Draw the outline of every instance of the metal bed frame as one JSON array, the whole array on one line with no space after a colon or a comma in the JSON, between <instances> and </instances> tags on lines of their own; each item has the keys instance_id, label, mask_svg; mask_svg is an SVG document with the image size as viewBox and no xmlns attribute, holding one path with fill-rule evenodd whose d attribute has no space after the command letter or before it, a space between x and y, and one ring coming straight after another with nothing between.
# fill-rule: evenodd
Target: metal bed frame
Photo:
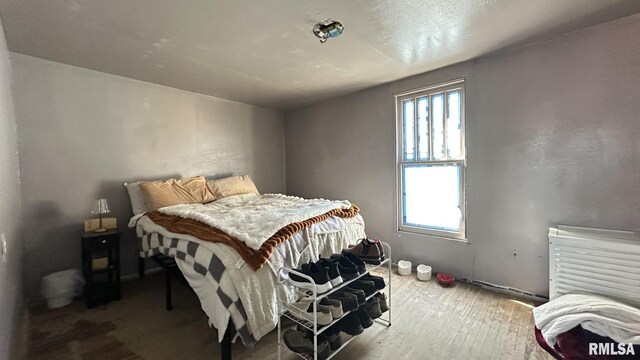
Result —
<instances>
[{"instance_id":1,"label":"metal bed frame","mask_svg":"<svg viewBox=\"0 0 640 360\"><path fill-rule=\"evenodd\" d=\"M178 281L186 286L193 291L179 269L175 261L172 257L166 256L162 254L158 254L151 257L163 270L165 277L165 306L167 311L172 311L173 307L172 296L172 277L175 277ZM232 360L232 340L235 334L235 328L232 320L229 318L229 323L220 346L221 360ZM139 277L141 280L144 276L145 268L145 258L139 258L138 267Z\"/></svg>"}]
</instances>

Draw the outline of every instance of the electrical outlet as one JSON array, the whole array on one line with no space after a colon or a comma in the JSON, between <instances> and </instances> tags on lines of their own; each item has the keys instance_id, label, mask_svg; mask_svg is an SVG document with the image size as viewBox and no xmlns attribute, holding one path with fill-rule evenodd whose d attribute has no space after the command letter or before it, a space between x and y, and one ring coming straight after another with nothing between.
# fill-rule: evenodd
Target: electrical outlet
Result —
<instances>
[{"instance_id":1,"label":"electrical outlet","mask_svg":"<svg viewBox=\"0 0 640 360\"><path fill-rule=\"evenodd\" d=\"M6 238L4 233L3 233L1 234L0 235L0 253L2 256L6 256L7 254L7 247Z\"/></svg>"}]
</instances>

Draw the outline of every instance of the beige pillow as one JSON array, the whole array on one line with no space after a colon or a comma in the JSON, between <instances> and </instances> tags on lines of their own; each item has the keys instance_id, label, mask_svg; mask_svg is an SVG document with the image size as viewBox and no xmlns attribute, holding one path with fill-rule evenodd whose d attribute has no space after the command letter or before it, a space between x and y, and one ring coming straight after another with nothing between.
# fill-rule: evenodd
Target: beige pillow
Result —
<instances>
[{"instance_id":1,"label":"beige pillow","mask_svg":"<svg viewBox=\"0 0 640 360\"><path fill-rule=\"evenodd\" d=\"M215 200L215 196L211 193L203 176L197 176L195 177L179 179L179 180L174 179L146 182L140 182L139 187L145 200L145 204L148 211L155 210L162 207L179 204L202 203L207 203Z\"/></svg>"},{"instance_id":2,"label":"beige pillow","mask_svg":"<svg viewBox=\"0 0 640 360\"><path fill-rule=\"evenodd\" d=\"M259 193L254 183L249 175L244 175L242 176L233 176L221 179L206 181L209 187L216 199L224 198L229 196L250 193L260 194Z\"/></svg>"}]
</instances>

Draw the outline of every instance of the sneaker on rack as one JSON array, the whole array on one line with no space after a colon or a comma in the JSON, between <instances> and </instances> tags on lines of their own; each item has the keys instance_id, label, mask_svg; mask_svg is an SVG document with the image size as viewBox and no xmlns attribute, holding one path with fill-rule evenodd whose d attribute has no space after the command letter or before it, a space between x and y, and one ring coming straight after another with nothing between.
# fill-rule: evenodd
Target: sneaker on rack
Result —
<instances>
[{"instance_id":1,"label":"sneaker on rack","mask_svg":"<svg viewBox=\"0 0 640 360\"><path fill-rule=\"evenodd\" d=\"M382 242L377 238L373 238L375 239L367 239L367 241L374 243L374 244L379 250L381 257L381 261L383 261L387 258L385 258L384 249L383 250Z\"/></svg>"},{"instance_id":2,"label":"sneaker on rack","mask_svg":"<svg viewBox=\"0 0 640 360\"><path fill-rule=\"evenodd\" d=\"M305 298L288 306L288 310L293 316L299 319L313 323L314 321L313 307L313 303L311 303ZM318 325L322 325L322 326L330 324L333 320L331 308L328 306L317 304L317 313L316 317Z\"/></svg>"},{"instance_id":3,"label":"sneaker on rack","mask_svg":"<svg viewBox=\"0 0 640 360\"><path fill-rule=\"evenodd\" d=\"M365 329L373 325L373 321L371 317L366 309L366 304L362 306L355 312L359 318L361 324L364 329Z\"/></svg>"},{"instance_id":4,"label":"sneaker on rack","mask_svg":"<svg viewBox=\"0 0 640 360\"><path fill-rule=\"evenodd\" d=\"M343 316L344 312L341 301L327 297L325 297L320 300L319 304L323 306L327 306L331 309L332 317L335 319L339 318Z\"/></svg>"},{"instance_id":5,"label":"sneaker on rack","mask_svg":"<svg viewBox=\"0 0 640 360\"><path fill-rule=\"evenodd\" d=\"M339 268L339 264L337 262L333 262L326 258L322 258L317 261L318 265L322 267L327 268L330 281L333 287L335 287L344 282L340 272Z\"/></svg>"},{"instance_id":6,"label":"sneaker on rack","mask_svg":"<svg viewBox=\"0 0 640 360\"><path fill-rule=\"evenodd\" d=\"M384 250L382 244L382 242L377 238L372 239L364 238L359 240L366 243L373 243L379 250L381 255L381 259L383 262L386 258L384 254ZM358 243L354 244L352 244L348 245L348 248L354 248Z\"/></svg>"},{"instance_id":7,"label":"sneaker on rack","mask_svg":"<svg viewBox=\"0 0 640 360\"><path fill-rule=\"evenodd\" d=\"M321 299L318 303L319 308L322 307L323 309L328 308L330 309L333 319L336 319L342 317L344 313L341 302L337 300L327 297ZM299 300L300 303L307 302L309 306L310 311L313 311L313 301L314 301L312 297L304 297Z\"/></svg>"},{"instance_id":8,"label":"sneaker on rack","mask_svg":"<svg viewBox=\"0 0 640 360\"><path fill-rule=\"evenodd\" d=\"M295 270L313 279L313 283L308 279L297 274L292 271L289 274L290 283L295 286L313 291L315 282L315 288L318 294L321 294L330 290L333 288L328 273L328 269L320 266L315 263L309 263L308 266L303 265L301 269L297 269Z\"/></svg>"},{"instance_id":9,"label":"sneaker on rack","mask_svg":"<svg viewBox=\"0 0 640 360\"><path fill-rule=\"evenodd\" d=\"M380 243L364 238L358 243L352 247L342 250L342 254L348 253L352 254L358 257L365 262L371 264L375 265L379 265L384 259L383 251L382 251Z\"/></svg>"},{"instance_id":10,"label":"sneaker on rack","mask_svg":"<svg viewBox=\"0 0 640 360\"><path fill-rule=\"evenodd\" d=\"M339 254L333 254L329 259L330 262L338 264L338 268L341 276L344 280L349 280L357 278L360 274L359 270L355 264L346 258Z\"/></svg>"},{"instance_id":11,"label":"sneaker on rack","mask_svg":"<svg viewBox=\"0 0 640 360\"><path fill-rule=\"evenodd\" d=\"M376 319L382 316L382 312L380 306L380 300L374 296L366 302L363 306L364 308L372 319Z\"/></svg>"},{"instance_id":12,"label":"sneaker on rack","mask_svg":"<svg viewBox=\"0 0 640 360\"><path fill-rule=\"evenodd\" d=\"M349 293L343 292L336 292L329 295L328 298L335 300L340 301L342 308L343 312L353 311L357 309L359 305L357 295Z\"/></svg>"},{"instance_id":13,"label":"sneaker on rack","mask_svg":"<svg viewBox=\"0 0 640 360\"><path fill-rule=\"evenodd\" d=\"M342 291L345 293L355 295L357 298L358 306L362 305L364 304L366 300L366 296L364 290L352 288L348 286Z\"/></svg>"},{"instance_id":14,"label":"sneaker on rack","mask_svg":"<svg viewBox=\"0 0 640 360\"><path fill-rule=\"evenodd\" d=\"M283 335L283 339L286 346L292 351L298 353L305 354L313 358L314 354L314 345L313 338L309 338L305 332L289 329ZM328 341L326 340L322 342L318 341L317 348L318 359L325 359L331 354L331 349Z\"/></svg>"},{"instance_id":15,"label":"sneaker on rack","mask_svg":"<svg viewBox=\"0 0 640 360\"><path fill-rule=\"evenodd\" d=\"M356 266L360 275L365 274L366 272L366 266L364 261L359 257L351 253L347 252L343 252L341 256L346 258Z\"/></svg>"},{"instance_id":16,"label":"sneaker on rack","mask_svg":"<svg viewBox=\"0 0 640 360\"><path fill-rule=\"evenodd\" d=\"M364 330L359 317L356 312L351 312L336 323L336 327L349 335L353 336L361 334Z\"/></svg>"},{"instance_id":17,"label":"sneaker on rack","mask_svg":"<svg viewBox=\"0 0 640 360\"><path fill-rule=\"evenodd\" d=\"M377 289L373 281L363 280L356 280L348 285L347 287L353 289L358 289L364 291L365 295L368 296L372 295L376 293Z\"/></svg>"},{"instance_id":18,"label":"sneaker on rack","mask_svg":"<svg viewBox=\"0 0 640 360\"><path fill-rule=\"evenodd\" d=\"M343 345L343 341L340 332L339 332L332 334L328 334L326 335L326 339L328 342L331 350L334 351L341 347Z\"/></svg>"},{"instance_id":19,"label":"sneaker on rack","mask_svg":"<svg viewBox=\"0 0 640 360\"><path fill-rule=\"evenodd\" d=\"M387 298L386 294L380 292L373 297L377 298L379 301L379 305L382 313L383 313L389 310L389 308L387 302Z\"/></svg>"},{"instance_id":20,"label":"sneaker on rack","mask_svg":"<svg viewBox=\"0 0 640 360\"><path fill-rule=\"evenodd\" d=\"M318 335L318 343L327 342L329 343L329 346L332 351L336 350L343 345L343 340L340 334L340 330L336 326L332 326L332 327L326 330L322 333ZM304 332L306 337L313 341L313 331L310 330L298 325L297 330ZM335 330L332 329L335 328Z\"/></svg>"},{"instance_id":21,"label":"sneaker on rack","mask_svg":"<svg viewBox=\"0 0 640 360\"><path fill-rule=\"evenodd\" d=\"M384 289L386 285L383 277L369 274L367 274L363 276L362 275L361 280L372 281L378 290L380 290Z\"/></svg>"}]
</instances>

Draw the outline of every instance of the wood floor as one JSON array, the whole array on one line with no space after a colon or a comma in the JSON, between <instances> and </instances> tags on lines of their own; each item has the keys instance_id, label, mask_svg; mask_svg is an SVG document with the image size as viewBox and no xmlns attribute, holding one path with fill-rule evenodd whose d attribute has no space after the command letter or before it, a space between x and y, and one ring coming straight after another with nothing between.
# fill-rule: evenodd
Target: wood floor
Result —
<instances>
[{"instance_id":1,"label":"wood floor","mask_svg":"<svg viewBox=\"0 0 640 360\"><path fill-rule=\"evenodd\" d=\"M377 323L348 345L335 359L552 359L534 342L531 309L526 303L507 296L460 283L445 289L434 281L420 282L413 277L402 277L395 274L392 279L392 326L388 328ZM65 308L49 310L42 306L30 308L27 359L91 359L95 360L134 359L219 359L219 349L215 330L208 327L206 318L195 294L181 285L174 285L174 309L171 313L164 310L163 277L159 274L123 283L123 300L89 310L78 300ZM277 335L273 332L260 340L252 350L238 344L233 345L234 359L277 359ZM283 359L298 359L293 353L285 352Z\"/></svg>"}]
</instances>

